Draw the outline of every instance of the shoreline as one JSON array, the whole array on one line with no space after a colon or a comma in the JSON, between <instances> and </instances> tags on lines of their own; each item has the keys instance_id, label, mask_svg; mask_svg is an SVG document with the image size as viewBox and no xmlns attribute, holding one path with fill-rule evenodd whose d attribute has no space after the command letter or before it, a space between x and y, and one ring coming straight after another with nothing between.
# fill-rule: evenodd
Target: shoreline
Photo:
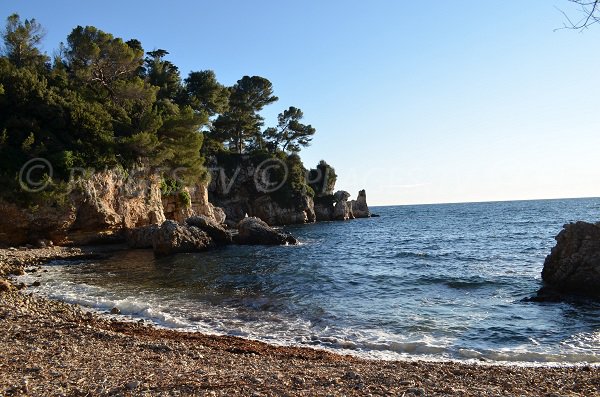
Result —
<instances>
[{"instance_id":1,"label":"shoreline","mask_svg":"<svg viewBox=\"0 0 600 397\"><path fill-rule=\"evenodd\" d=\"M79 306L51 300L27 293L27 289L0 292L0 328L6 330L0 337L3 348L0 354L0 395L232 395L357 395L472 396L524 395L531 396L552 395L587 396L600 395L600 367L591 364L523 366L511 363L442 361L411 359L397 361L362 358L310 347L281 346L238 337L168 329L133 321L120 321L109 316L84 310ZM108 247L91 249L54 248L50 250L9 251L12 257L36 257L40 262L110 252ZM0 250L0 260L6 265L6 250ZM16 261L24 268L35 263ZM48 258L48 252L59 257Z\"/></svg>"}]
</instances>

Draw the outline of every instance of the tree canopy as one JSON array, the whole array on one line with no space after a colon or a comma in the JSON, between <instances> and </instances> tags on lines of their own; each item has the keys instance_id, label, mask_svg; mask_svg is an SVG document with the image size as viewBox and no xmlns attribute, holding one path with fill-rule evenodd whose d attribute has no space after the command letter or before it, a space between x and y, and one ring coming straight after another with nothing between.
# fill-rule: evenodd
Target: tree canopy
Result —
<instances>
[{"instance_id":1,"label":"tree canopy","mask_svg":"<svg viewBox=\"0 0 600 397\"><path fill-rule=\"evenodd\" d=\"M17 186L17 176L22 165L32 158L41 157L48 159L55 169L54 178L66 180L72 167L101 169L113 167L149 166L158 169L177 169L177 177L190 182L207 181L207 172L204 166L204 157L229 148L237 155L251 150L268 148L272 156L287 158L286 151L294 153L309 144L316 129L301 123L303 112L292 106L279 115L277 126L263 130L264 119L260 112L278 99L269 80L260 76L243 76L231 88L220 83L212 70L191 71L183 80L178 67L168 60L169 52L163 48L145 52L140 40L116 37L93 26L77 26L70 33L52 61L40 48L45 30L35 19L22 20L18 14L8 16L2 35L2 46L0 54L0 182L9 187ZM300 162L296 169L298 175L302 174L303 167ZM301 161L293 157L295 164Z\"/></svg>"}]
</instances>

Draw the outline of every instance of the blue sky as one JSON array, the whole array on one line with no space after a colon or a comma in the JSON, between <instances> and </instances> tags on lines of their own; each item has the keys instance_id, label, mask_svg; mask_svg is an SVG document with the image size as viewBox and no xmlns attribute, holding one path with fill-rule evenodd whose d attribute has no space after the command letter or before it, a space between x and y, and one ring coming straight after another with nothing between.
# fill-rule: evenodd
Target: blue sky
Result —
<instances>
[{"instance_id":1,"label":"blue sky","mask_svg":"<svg viewBox=\"0 0 600 397\"><path fill-rule=\"evenodd\" d=\"M298 2L272 1L169 2L165 1L2 1L0 8L2 18L16 11L24 18L34 17L47 28L45 47L49 55L76 25L92 25L122 38L138 38L147 50L161 48L170 51L169 59L183 71L213 69L224 84L231 84L244 75L262 75L272 81L280 100L263 112L271 124L277 113L292 105L303 109L306 121L318 129L312 145L301 153L307 167L325 158L339 174L337 187L355 194L365 187L371 205L600 196L600 122L597 105L600 26L581 32L557 29L566 21L559 9L576 18L577 10L566 0L413 1L385 0L370 2L349 0L307 1Z\"/></svg>"}]
</instances>

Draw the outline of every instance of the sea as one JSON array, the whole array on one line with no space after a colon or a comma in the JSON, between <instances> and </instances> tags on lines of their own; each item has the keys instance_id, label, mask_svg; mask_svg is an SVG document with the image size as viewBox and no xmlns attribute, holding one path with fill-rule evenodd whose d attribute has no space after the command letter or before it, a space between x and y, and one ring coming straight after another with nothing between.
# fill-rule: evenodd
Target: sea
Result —
<instances>
[{"instance_id":1,"label":"sea","mask_svg":"<svg viewBox=\"0 0 600 397\"><path fill-rule=\"evenodd\" d=\"M473 361L487 363L555 364L600 363L600 302L576 297L557 302L528 302L542 285L541 270L563 224L577 220L600 221L600 198L376 207L371 210L381 217L285 227L301 241L298 246L229 246L205 253L181 254L156 260L150 250L121 251L108 259L78 262L54 262L41 271L20 277L26 282L39 281L41 286L28 289L43 296L80 305L89 310L106 313L116 306L121 312L118 318L136 321L142 319L157 326L187 331L236 336L274 344L312 347L368 358L389 360L408 359Z\"/></svg>"}]
</instances>

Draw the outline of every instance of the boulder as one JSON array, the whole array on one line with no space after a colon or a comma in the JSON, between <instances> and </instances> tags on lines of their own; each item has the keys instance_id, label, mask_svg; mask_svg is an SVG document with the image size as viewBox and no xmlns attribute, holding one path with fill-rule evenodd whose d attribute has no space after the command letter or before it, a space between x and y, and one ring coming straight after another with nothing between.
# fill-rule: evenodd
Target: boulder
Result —
<instances>
[{"instance_id":1,"label":"boulder","mask_svg":"<svg viewBox=\"0 0 600 397\"><path fill-rule=\"evenodd\" d=\"M291 235L287 233L283 233L272 228L267 223L256 217L250 217L242 219L238 224L239 233L235 237L235 242L239 244L250 245L276 245L297 244L297 240Z\"/></svg>"},{"instance_id":2,"label":"boulder","mask_svg":"<svg viewBox=\"0 0 600 397\"><path fill-rule=\"evenodd\" d=\"M543 282L560 291L587 295L600 296L600 222L595 224L584 222L578 222L565 225L563 230L555 237L557 243L545 260L542 275Z\"/></svg>"},{"instance_id":3,"label":"boulder","mask_svg":"<svg viewBox=\"0 0 600 397\"><path fill-rule=\"evenodd\" d=\"M157 256L164 256L177 253L198 252L204 251L214 247L215 245L213 241L207 233L194 226L181 225L172 220L168 220L163 223L153 235L152 239L154 254Z\"/></svg>"},{"instance_id":4,"label":"boulder","mask_svg":"<svg viewBox=\"0 0 600 397\"><path fill-rule=\"evenodd\" d=\"M366 218L371 216L371 214L366 201L366 190L360 190L357 199L351 201L352 213L355 218Z\"/></svg>"},{"instance_id":5,"label":"boulder","mask_svg":"<svg viewBox=\"0 0 600 397\"><path fill-rule=\"evenodd\" d=\"M232 243L232 237L230 233L213 219L203 215L199 215L197 216L191 217L186 220L186 225L196 227L207 233L217 245L226 245Z\"/></svg>"}]
</instances>

